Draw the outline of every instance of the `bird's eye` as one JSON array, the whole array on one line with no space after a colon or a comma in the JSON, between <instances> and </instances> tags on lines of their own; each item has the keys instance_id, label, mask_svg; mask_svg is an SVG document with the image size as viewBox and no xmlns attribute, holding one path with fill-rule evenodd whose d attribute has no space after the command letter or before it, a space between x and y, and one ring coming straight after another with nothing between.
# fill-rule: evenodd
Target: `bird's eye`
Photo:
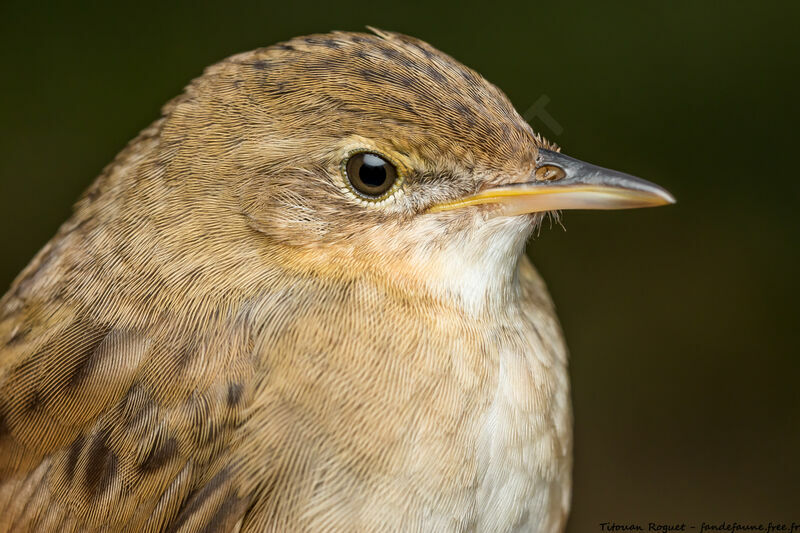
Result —
<instances>
[{"instance_id":1,"label":"bird's eye","mask_svg":"<svg viewBox=\"0 0 800 533\"><path fill-rule=\"evenodd\" d=\"M392 189L398 179L397 170L393 164L380 155L370 152L360 152L352 155L345 163L345 167L347 178L355 191L370 200L376 200L381 198Z\"/></svg>"}]
</instances>

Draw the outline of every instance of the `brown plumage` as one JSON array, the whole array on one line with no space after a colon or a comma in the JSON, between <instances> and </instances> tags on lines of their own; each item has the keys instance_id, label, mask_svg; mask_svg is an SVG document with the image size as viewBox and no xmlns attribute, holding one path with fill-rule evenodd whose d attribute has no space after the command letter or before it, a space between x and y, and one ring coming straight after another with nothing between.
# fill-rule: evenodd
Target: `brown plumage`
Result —
<instances>
[{"instance_id":1,"label":"brown plumage","mask_svg":"<svg viewBox=\"0 0 800 533\"><path fill-rule=\"evenodd\" d=\"M501 212L506 199L486 200L487 191L527 181L552 147L535 135L496 86L427 44L404 35L376 31L376 35L345 33L312 36L235 56L207 69L116 157L79 201L74 214L15 281L0 303L0 531L560 531L569 504L571 429L565 347L545 287L523 254L524 242L544 211L510 216ZM367 199L352 189L342 162L365 150L391 161L402 179L388 199Z\"/></svg>"}]
</instances>

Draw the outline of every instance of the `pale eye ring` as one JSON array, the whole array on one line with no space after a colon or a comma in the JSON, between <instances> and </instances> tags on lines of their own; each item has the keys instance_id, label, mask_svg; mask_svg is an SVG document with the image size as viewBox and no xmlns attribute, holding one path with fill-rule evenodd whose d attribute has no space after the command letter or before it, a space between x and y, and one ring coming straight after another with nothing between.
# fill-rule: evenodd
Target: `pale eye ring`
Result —
<instances>
[{"instance_id":1,"label":"pale eye ring","mask_svg":"<svg viewBox=\"0 0 800 533\"><path fill-rule=\"evenodd\" d=\"M394 164L389 161L383 156L374 152L364 151L351 154L343 163L347 180L354 191L359 195L369 200L379 200L392 190L398 182L399 176L397 169Z\"/></svg>"}]
</instances>

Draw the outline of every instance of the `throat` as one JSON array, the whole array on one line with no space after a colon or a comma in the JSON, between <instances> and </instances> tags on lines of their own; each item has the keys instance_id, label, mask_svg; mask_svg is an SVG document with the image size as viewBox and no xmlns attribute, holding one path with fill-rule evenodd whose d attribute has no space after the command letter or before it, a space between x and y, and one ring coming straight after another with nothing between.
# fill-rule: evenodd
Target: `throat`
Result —
<instances>
[{"instance_id":1,"label":"throat","mask_svg":"<svg viewBox=\"0 0 800 533\"><path fill-rule=\"evenodd\" d=\"M414 272L429 293L449 304L456 304L469 314L478 314L503 308L520 297L518 266L525 249L525 244L531 230L531 222L523 217L496 217L474 227L447 236L439 242L429 243L414 250L411 258Z\"/></svg>"}]
</instances>

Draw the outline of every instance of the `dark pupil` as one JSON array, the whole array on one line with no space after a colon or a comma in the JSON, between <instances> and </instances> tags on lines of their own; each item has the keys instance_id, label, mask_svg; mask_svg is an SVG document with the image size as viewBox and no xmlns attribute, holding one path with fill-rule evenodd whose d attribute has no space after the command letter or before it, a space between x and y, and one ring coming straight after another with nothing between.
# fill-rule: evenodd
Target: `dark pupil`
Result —
<instances>
[{"instance_id":1,"label":"dark pupil","mask_svg":"<svg viewBox=\"0 0 800 533\"><path fill-rule=\"evenodd\" d=\"M379 187L383 185L387 178L387 172L385 166L386 163L380 158L371 154L364 154L363 158L363 162L358 171L360 180L368 187Z\"/></svg>"}]
</instances>

